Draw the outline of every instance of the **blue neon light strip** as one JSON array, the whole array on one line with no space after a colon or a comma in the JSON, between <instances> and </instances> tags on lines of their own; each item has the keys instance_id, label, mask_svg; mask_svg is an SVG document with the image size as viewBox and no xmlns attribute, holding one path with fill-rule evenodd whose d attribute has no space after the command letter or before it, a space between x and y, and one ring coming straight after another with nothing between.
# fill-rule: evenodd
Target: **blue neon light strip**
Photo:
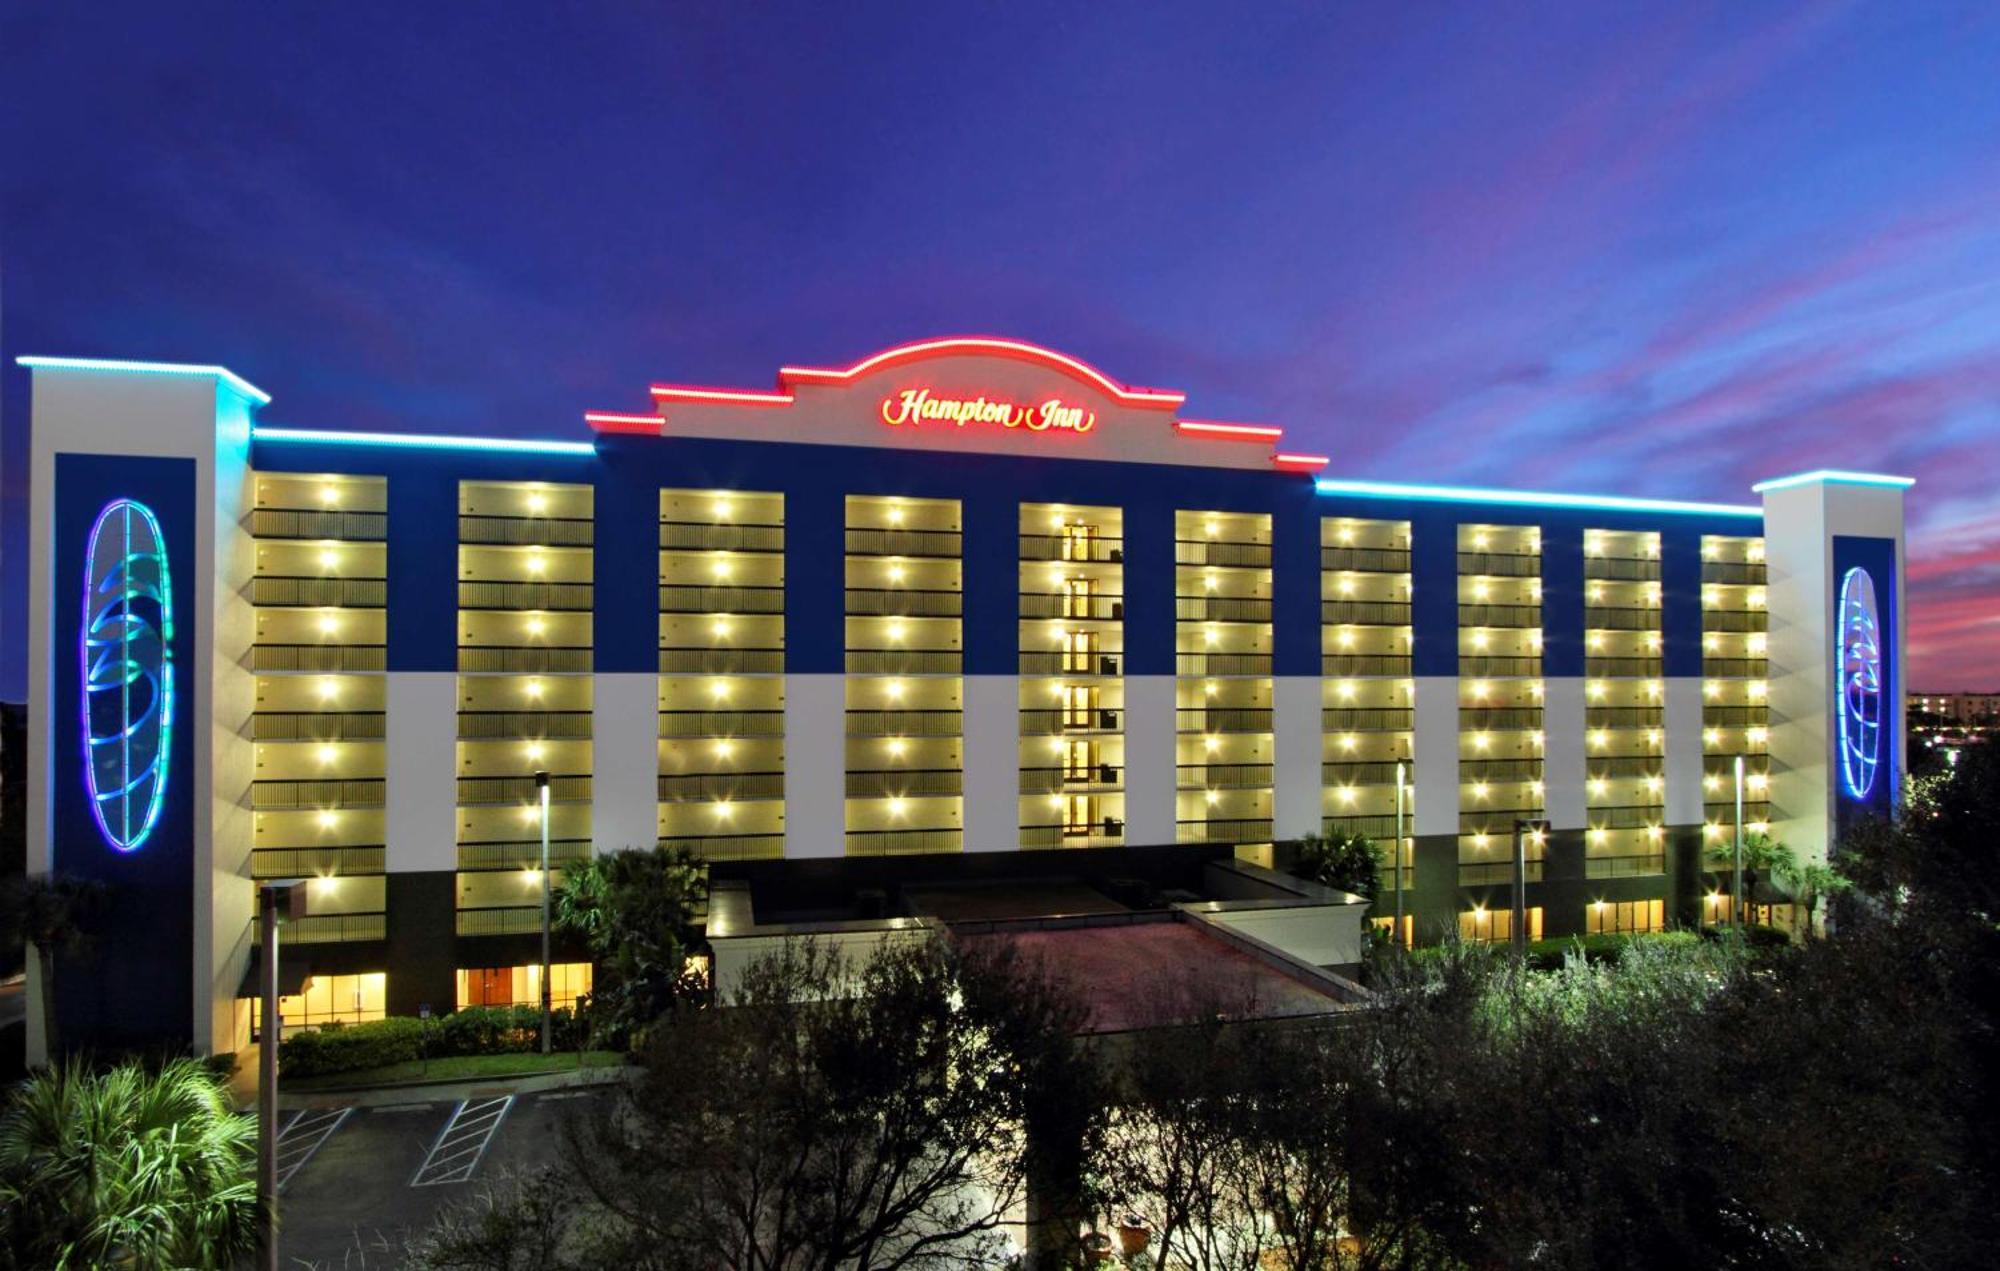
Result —
<instances>
[{"instance_id":1,"label":"blue neon light strip","mask_svg":"<svg viewBox=\"0 0 2000 1271\"><path fill-rule=\"evenodd\" d=\"M1763 493L1815 482L1822 482L1904 488L1912 487L1915 483L1913 478L1890 475L1834 470L1818 470L1764 481L1753 485L1752 492Z\"/></svg>"},{"instance_id":2,"label":"blue neon light strip","mask_svg":"<svg viewBox=\"0 0 2000 1271\"><path fill-rule=\"evenodd\" d=\"M1834 660L1839 680L1836 690L1838 748L1840 753L1842 785L1855 801L1865 800L1873 788L1880 759L1882 707L1882 674L1878 611L1872 578L1863 568L1849 568L1841 583L1839 598L1839 626L1835 638Z\"/></svg>"},{"instance_id":3,"label":"blue neon light strip","mask_svg":"<svg viewBox=\"0 0 2000 1271\"><path fill-rule=\"evenodd\" d=\"M439 435L376 433L336 430L256 427L252 429L252 442L304 443L421 449L458 450L497 453L521 453L593 456L596 452L592 443L466 437Z\"/></svg>"},{"instance_id":4,"label":"blue neon light strip","mask_svg":"<svg viewBox=\"0 0 2000 1271\"><path fill-rule=\"evenodd\" d=\"M1763 509L1750 506L1639 498L1403 484L1345 479L1321 479L1316 482L1317 493L1372 498L1617 511L1681 513L1754 517L1762 518Z\"/></svg>"},{"instance_id":5,"label":"blue neon light strip","mask_svg":"<svg viewBox=\"0 0 2000 1271\"><path fill-rule=\"evenodd\" d=\"M171 583L166 547L157 516L143 504L121 497L103 507L91 529L86 551L83 623L80 631L82 726L85 777L95 823L108 844L123 854L138 850L158 825L168 784L175 696ZM100 569L99 548L112 547L118 558Z\"/></svg>"},{"instance_id":6,"label":"blue neon light strip","mask_svg":"<svg viewBox=\"0 0 2000 1271\"><path fill-rule=\"evenodd\" d=\"M49 369L212 377L224 382L238 393L259 405L267 405L271 400L271 396L223 366L145 362L65 357L23 356L16 359L18 364L33 369Z\"/></svg>"}]
</instances>

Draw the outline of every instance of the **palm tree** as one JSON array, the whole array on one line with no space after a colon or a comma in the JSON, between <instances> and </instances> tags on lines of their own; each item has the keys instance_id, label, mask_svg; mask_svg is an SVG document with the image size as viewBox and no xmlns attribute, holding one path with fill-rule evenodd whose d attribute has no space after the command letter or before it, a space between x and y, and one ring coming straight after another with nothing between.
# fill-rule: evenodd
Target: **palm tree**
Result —
<instances>
[{"instance_id":1,"label":"palm tree","mask_svg":"<svg viewBox=\"0 0 2000 1271\"><path fill-rule=\"evenodd\" d=\"M0 1264L10 1267L220 1267L232 1265L255 1250L258 1228L255 1118L233 1111L223 1084L196 1060L182 1058L152 1071L133 1061L101 1073L74 1062L40 1069L17 1087L0 1119Z\"/></svg>"},{"instance_id":2,"label":"palm tree","mask_svg":"<svg viewBox=\"0 0 2000 1271\"><path fill-rule=\"evenodd\" d=\"M0 922L9 944L19 941L32 946L37 956L45 1051L52 1058L58 1054L55 1006L55 968L58 954L75 955L88 950L93 923L103 908L108 890L103 883L64 875L32 875L15 879L5 893L4 922Z\"/></svg>"}]
</instances>

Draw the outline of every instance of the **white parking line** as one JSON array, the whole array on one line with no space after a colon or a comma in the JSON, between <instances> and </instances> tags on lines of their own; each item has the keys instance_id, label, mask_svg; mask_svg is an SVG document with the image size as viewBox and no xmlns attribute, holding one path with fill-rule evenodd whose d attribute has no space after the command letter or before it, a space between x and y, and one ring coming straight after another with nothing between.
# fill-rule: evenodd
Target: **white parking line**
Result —
<instances>
[{"instance_id":1,"label":"white parking line","mask_svg":"<svg viewBox=\"0 0 2000 1271\"><path fill-rule=\"evenodd\" d=\"M460 1103L410 1181L412 1187L463 1182L470 1178L514 1100L513 1095Z\"/></svg>"},{"instance_id":2,"label":"white parking line","mask_svg":"<svg viewBox=\"0 0 2000 1271\"><path fill-rule=\"evenodd\" d=\"M351 1112L351 1108L302 1111L281 1129L277 1145L277 1186L281 1193L290 1180L339 1127Z\"/></svg>"}]
</instances>

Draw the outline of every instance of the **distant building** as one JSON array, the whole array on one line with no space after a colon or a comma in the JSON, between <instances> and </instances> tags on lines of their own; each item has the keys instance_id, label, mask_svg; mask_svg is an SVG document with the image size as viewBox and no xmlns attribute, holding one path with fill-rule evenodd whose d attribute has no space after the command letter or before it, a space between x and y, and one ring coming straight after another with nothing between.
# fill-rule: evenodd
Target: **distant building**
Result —
<instances>
[{"instance_id":1,"label":"distant building","mask_svg":"<svg viewBox=\"0 0 2000 1271\"><path fill-rule=\"evenodd\" d=\"M770 389L654 385L640 413L593 413L557 441L360 433L267 425L267 395L223 368L34 358L29 864L118 883L117 936L56 997L67 1035L108 1041L159 1035L222 1051L247 1039L255 879L312 877L312 913L285 935L309 968L286 984L288 1025L536 998L540 771L548 771L553 861L661 842L686 845L763 894L752 922L918 914L911 890L986 878L1140 880L1171 904L1242 903L1247 883L1207 893L1151 867L1181 854L1281 865L1285 842L1322 831L1359 832L1398 849L1408 938L1507 938L1516 823L1547 823L1527 836L1525 928L1534 936L1641 930L1713 917L1703 847L1726 841L1742 764L1745 820L1816 856L1852 813L1887 808L1902 780L1903 478L1821 471L1761 483L1758 503L1681 502L1328 478L1328 458L1292 451L1274 426L1189 419L1178 391L1129 387L1064 354L1009 340L940 338L832 368L786 367ZM551 978L558 1001L586 987L589 966L563 962Z\"/></svg>"},{"instance_id":2,"label":"distant building","mask_svg":"<svg viewBox=\"0 0 2000 1271\"><path fill-rule=\"evenodd\" d=\"M1960 692L1931 694L1909 693L1906 700L1906 710L1912 723L1919 726L1980 728L2000 728L2000 693L1981 693Z\"/></svg>"}]
</instances>

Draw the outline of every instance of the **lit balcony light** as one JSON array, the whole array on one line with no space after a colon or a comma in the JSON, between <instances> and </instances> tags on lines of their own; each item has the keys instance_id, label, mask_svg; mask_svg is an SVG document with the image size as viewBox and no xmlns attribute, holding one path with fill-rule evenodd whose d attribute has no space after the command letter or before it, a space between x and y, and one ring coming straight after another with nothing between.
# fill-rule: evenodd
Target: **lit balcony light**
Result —
<instances>
[{"instance_id":1,"label":"lit balcony light","mask_svg":"<svg viewBox=\"0 0 2000 1271\"><path fill-rule=\"evenodd\" d=\"M1205 800L1208 806L1212 807L1217 805L1220 800L1220 791L1213 788L1205 790Z\"/></svg>"},{"instance_id":2,"label":"lit balcony light","mask_svg":"<svg viewBox=\"0 0 2000 1271\"><path fill-rule=\"evenodd\" d=\"M1474 532L1473 539L1474 547L1480 550L1484 550L1488 548L1490 541L1489 536L1486 531L1480 530Z\"/></svg>"},{"instance_id":3,"label":"lit balcony light","mask_svg":"<svg viewBox=\"0 0 2000 1271\"><path fill-rule=\"evenodd\" d=\"M730 686L728 681L720 679L710 680L709 689L712 699L719 701L728 697L730 693Z\"/></svg>"},{"instance_id":4,"label":"lit balcony light","mask_svg":"<svg viewBox=\"0 0 2000 1271\"><path fill-rule=\"evenodd\" d=\"M1649 697L1655 699L1661 698L1663 694L1663 684L1659 681L1649 681L1646 686L1647 692Z\"/></svg>"},{"instance_id":5,"label":"lit balcony light","mask_svg":"<svg viewBox=\"0 0 2000 1271\"><path fill-rule=\"evenodd\" d=\"M1211 734L1204 736L1204 748L1205 752L1211 754L1216 753L1219 748L1219 739L1216 735Z\"/></svg>"},{"instance_id":6,"label":"lit balcony light","mask_svg":"<svg viewBox=\"0 0 2000 1271\"><path fill-rule=\"evenodd\" d=\"M887 568L887 575L890 582L895 585L900 585L904 583L906 576L905 567L899 563L891 563Z\"/></svg>"},{"instance_id":7,"label":"lit balcony light","mask_svg":"<svg viewBox=\"0 0 2000 1271\"><path fill-rule=\"evenodd\" d=\"M1216 537L1219 531L1219 524L1214 520L1211 519L1204 522L1204 533L1206 537L1212 539Z\"/></svg>"},{"instance_id":8,"label":"lit balcony light","mask_svg":"<svg viewBox=\"0 0 2000 1271\"><path fill-rule=\"evenodd\" d=\"M1751 681L1748 686L1748 693L1751 698L1756 699L1765 697L1768 692L1768 684L1764 681Z\"/></svg>"},{"instance_id":9,"label":"lit balcony light","mask_svg":"<svg viewBox=\"0 0 2000 1271\"><path fill-rule=\"evenodd\" d=\"M1606 830L1601 827L1592 827L1587 831L1587 836L1591 842L1600 844L1606 841L1608 835Z\"/></svg>"},{"instance_id":10,"label":"lit balcony light","mask_svg":"<svg viewBox=\"0 0 2000 1271\"><path fill-rule=\"evenodd\" d=\"M1646 827L1647 833L1649 838L1657 841L1663 837L1664 831L1663 826L1656 824L1650 824Z\"/></svg>"},{"instance_id":11,"label":"lit balcony light","mask_svg":"<svg viewBox=\"0 0 2000 1271\"><path fill-rule=\"evenodd\" d=\"M1472 637L1472 644L1474 649L1482 651L1487 649L1490 642L1488 634L1483 630L1474 630Z\"/></svg>"},{"instance_id":12,"label":"lit balcony light","mask_svg":"<svg viewBox=\"0 0 2000 1271\"><path fill-rule=\"evenodd\" d=\"M1749 742L1762 744L1768 740L1768 729L1762 726L1753 726L1747 729L1746 738Z\"/></svg>"},{"instance_id":13,"label":"lit balcony light","mask_svg":"<svg viewBox=\"0 0 2000 1271\"><path fill-rule=\"evenodd\" d=\"M1211 625L1204 630L1204 644L1208 646L1213 646L1219 641L1219 630Z\"/></svg>"},{"instance_id":14,"label":"lit balcony light","mask_svg":"<svg viewBox=\"0 0 2000 1271\"><path fill-rule=\"evenodd\" d=\"M1720 686L1715 680L1704 681L1703 688L1704 697L1711 699L1716 698L1720 696Z\"/></svg>"},{"instance_id":15,"label":"lit balcony light","mask_svg":"<svg viewBox=\"0 0 2000 1271\"><path fill-rule=\"evenodd\" d=\"M339 559L338 553L330 548L323 548L318 554L318 563L322 569L333 569L338 565Z\"/></svg>"},{"instance_id":16,"label":"lit balcony light","mask_svg":"<svg viewBox=\"0 0 2000 1271\"><path fill-rule=\"evenodd\" d=\"M1473 838L1475 847L1481 849L1487 848L1490 843L1490 837L1488 833L1482 831L1474 834ZM1483 913L1483 906L1478 906L1475 911Z\"/></svg>"},{"instance_id":17,"label":"lit balcony light","mask_svg":"<svg viewBox=\"0 0 2000 1271\"><path fill-rule=\"evenodd\" d=\"M907 801L903 796L891 796L888 800L888 810L892 817L900 818L906 813Z\"/></svg>"},{"instance_id":18,"label":"lit balcony light","mask_svg":"<svg viewBox=\"0 0 2000 1271\"><path fill-rule=\"evenodd\" d=\"M890 756L896 759L901 759L905 756L907 749L907 741L901 736L887 739L887 749ZM1059 741L1056 749L1061 749Z\"/></svg>"},{"instance_id":19,"label":"lit balcony light","mask_svg":"<svg viewBox=\"0 0 2000 1271\"><path fill-rule=\"evenodd\" d=\"M321 765L331 765L338 759L338 749L333 744L322 744L317 747L316 754L318 761Z\"/></svg>"},{"instance_id":20,"label":"lit balcony light","mask_svg":"<svg viewBox=\"0 0 2000 1271\"><path fill-rule=\"evenodd\" d=\"M1602 748L1608 744L1609 734L1607 730L1600 729L1592 732L1590 740L1592 745L1597 748Z\"/></svg>"},{"instance_id":21,"label":"lit balcony light","mask_svg":"<svg viewBox=\"0 0 2000 1271\"><path fill-rule=\"evenodd\" d=\"M1531 742L1538 747L1545 743L1545 733L1541 730L1533 730L1530 735Z\"/></svg>"},{"instance_id":22,"label":"lit balcony light","mask_svg":"<svg viewBox=\"0 0 2000 1271\"><path fill-rule=\"evenodd\" d=\"M717 553L711 561L711 575L717 579L726 579L731 575L732 565L728 557L721 553Z\"/></svg>"},{"instance_id":23,"label":"lit balcony light","mask_svg":"<svg viewBox=\"0 0 2000 1271\"><path fill-rule=\"evenodd\" d=\"M1531 793L1538 798L1544 794L1544 782L1540 779L1534 779L1529 782Z\"/></svg>"},{"instance_id":24,"label":"lit balcony light","mask_svg":"<svg viewBox=\"0 0 2000 1271\"><path fill-rule=\"evenodd\" d=\"M1354 733L1342 734L1340 741L1341 750L1351 752L1358 748L1358 738Z\"/></svg>"},{"instance_id":25,"label":"lit balcony light","mask_svg":"<svg viewBox=\"0 0 2000 1271\"><path fill-rule=\"evenodd\" d=\"M1491 744L1491 738L1489 733L1482 731L1473 734L1472 741L1475 749L1481 752L1487 751Z\"/></svg>"},{"instance_id":26,"label":"lit balcony light","mask_svg":"<svg viewBox=\"0 0 2000 1271\"><path fill-rule=\"evenodd\" d=\"M1598 632L1591 632L1587 638L1588 648L1593 651L1601 651L1604 647L1605 642L1602 634Z\"/></svg>"},{"instance_id":27,"label":"lit balcony light","mask_svg":"<svg viewBox=\"0 0 2000 1271\"><path fill-rule=\"evenodd\" d=\"M1470 695L1476 700L1483 700L1489 696L1491 689L1490 683L1483 680L1474 680L1469 687Z\"/></svg>"},{"instance_id":28,"label":"lit balcony light","mask_svg":"<svg viewBox=\"0 0 2000 1271\"><path fill-rule=\"evenodd\" d=\"M729 799L716 799L712 805L712 809L718 820L728 820L733 814L733 807Z\"/></svg>"},{"instance_id":29,"label":"lit balcony light","mask_svg":"<svg viewBox=\"0 0 2000 1271\"><path fill-rule=\"evenodd\" d=\"M1602 542L1594 536L1586 536L1584 547L1586 556L1600 556L1604 550Z\"/></svg>"},{"instance_id":30,"label":"lit balcony light","mask_svg":"<svg viewBox=\"0 0 2000 1271\"><path fill-rule=\"evenodd\" d=\"M525 749L526 756L530 762L541 762L545 754L545 748L541 742L528 742Z\"/></svg>"},{"instance_id":31,"label":"lit balcony light","mask_svg":"<svg viewBox=\"0 0 2000 1271\"><path fill-rule=\"evenodd\" d=\"M1353 805L1357 798L1357 790L1351 785L1339 787L1340 802L1345 805Z\"/></svg>"},{"instance_id":32,"label":"lit balcony light","mask_svg":"<svg viewBox=\"0 0 2000 1271\"><path fill-rule=\"evenodd\" d=\"M322 677L318 683L318 695L321 701L331 701L338 693L338 681L331 677Z\"/></svg>"},{"instance_id":33,"label":"lit balcony light","mask_svg":"<svg viewBox=\"0 0 2000 1271\"><path fill-rule=\"evenodd\" d=\"M1529 832L1527 836L1530 842L1539 847L1544 844L1546 836L1544 832L1540 829L1534 829Z\"/></svg>"},{"instance_id":34,"label":"lit balcony light","mask_svg":"<svg viewBox=\"0 0 2000 1271\"><path fill-rule=\"evenodd\" d=\"M1219 685L1217 681L1209 680L1204 682L1203 688L1205 697L1213 698L1219 693Z\"/></svg>"},{"instance_id":35,"label":"lit balcony light","mask_svg":"<svg viewBox=\"0 0 2000 1271\"><path fill-rule=\"evenodd\" d=\"M338 619L332 612L323 612L318 619L318 629L322 635L332 635L338 630Z\"/></svg>"},{"instance_id":36,"label":"lit balcony light","mask_svg":"<svg viewBox=\"0 0 2000 1271\"><path fill-rule=\"evenodd\" d=\"M1475 799L1483 801L1489 797L1490 791L1489 783L1482 780L1473 783L1472 790Z\"/></svg>"},{"instance_id":37,"label":"lit balcony light","mask_svg":"<svg viewBox=\"0 0 2000 1271\"><path fill-rule=\"evenodd\" d=\"M1356 591L1356 580L1349 576L1341 576L1338 581L1338 591L1341 596L1353 596Z\"/></svg>"},{"instance_id":38,"label":"lit balcony light","mask_svg":"<svg viewBox=\"0 0 2000 1271\"><path fill-rule=\"evenodd\" d=\"M727 760L733 756L734 748L733 739L716 739L713 743L713 751L717 758Z\"/></svg>"},{"instance_id":39,"label":"lit balcony light","mask_svg":"<svg viewBox=\"0 0 2000 1271\"><path fill-rule=\"evenodd\" d=\"M1646 740L1649 745L1657 746L1661 739L1661 730L1654 728L1648 728L1645 734Z\"/></svg>"},{"instance_id":40,"label":"lit balcony light","mask_svg":"<svg viewBox=\"0 0 2000 1271\"><path fill-rule=\"evenodd\" d=\"M1762 655L1767 652L1767 636L1763 633L1751 633L1748 638L1748 647L1751 654Z\"/></svg>"},{"instance_id":41,"label":"lit balcony light","mask_svg":"<svg viewBox=\"0 0 2000 1271\"><path fill-rule=\"evenodd\" d=\"M313 880L313 892L317 895L331 895L337 890L338 880L334 875L318 875Z\"/></svg>"},{"instance_id":42,"label":"lit balcony light","mask_svg":"<svg viewBox=\"0 0 2000 1271\"><path fill-rule=\"evenodd\" d=\"M900 642L905 638L906 630L905 624L898 620L892 620L887 625L886 630L888 638L893 642Z\"/></svg>"},{"instance_id":43,"label":"lit balcony light","mask_svg":"<svg viewBox=\"0 0 2000 1271\"><path fill-rule=\"evenodd\" d=\"M1337 683L1337 694L1341 701L1353 701L1357 695L1357 686L1352 680L1342 680Z\"/></svg>"},{"instance_id":44,"label":"lit balcony light","mask_svg":"<svg viewBox=\"0 0 2000 1271\"><path fill-rule=\"evenodd\" d=\"M335 827L337 820L337 813L330 809L320 809L316 818L318 827L322 830L329 830Z\"/></svg>"},{"instance_id":45,"label":"lit balcony light","mask_svg":"<svg viewBox=\"0 0 2000 1271\"><path fill-rule=\"evenodd\" d=\"M905 689L904 681L899 680L889 680L885 686L885 691L892 700L901 701L904 695Z\"/></svg>"},{"instance_id":46,"label":"lit balcony light","mask_svg":"<svg viewBox=\"0 0 2000 1271\"><path fill-rule=\"evenodd\" d=\"M539 491L535 491L528 494L526 500L526 505L529 512L534 515L539 515L545 512L547 507L547 496Z\"/></svg>"},{"instance_id":47,"label":"lit balcony light","mask_svg":"<svg viewBox=\"0 0 2000 1271\"><path fill-rule=\"evenodd\" d=\"M1338 528L1338 541L1343 545L1351 545L1354 541L1354 531L1352 527L1344 524Z\"/></svg>"},{"instance_id":48,"label":"lit balcony light","mask_svg":"<svg viewBox=\"0 0 2000 1271\"><path fill-rule=\"evenodd\" d=\"M1601 700L1606 696L1607 686L1601 681L1590 681L1587 686L1587 694L1593 700Z\"/></svg>"},{"instance_id":49,"label":"lit balcony light","mask_svg":"<svg viewBox=\"0 0 2000 1271\"><path fill-rule=\"evenodd\" d=\"M1203 582L1204 590L1212 592L1216 590L1219 584L1218 576L1212 571L1207 571L1203 577Z\"/></svg>"},{"instance_id":50,"label":"lit balcony light","mask_svg":"<svg viewBox=\"0 0 2000 1271\"><path fill-rule=\"evenodd\" d=\"M1049 804L1052 808L1061 809L1064 805L1064 796L1058 793L1049 796Z\"/></svg>"},{"instance_id":51,"label":"lit balcony light","mask_svg":"<svg viewBox=\"0 0 2000 1271\"><path fill-rule=\"evenodd\" d=\"M318 497L322 505L330 508L336 505L339 499L339 491L335 485L328 483L320 486L318 490Z\"/></svg>"},{"instance_id":52,"label":"lit balcony light","mask_svg":"<svg viewBox=\"0 0 2000 1271\"><path fill-rule=\"evenodd\" d=\"M726 498L717 498L712 501L711 507L712 515L718 519L727 520L732 514L732 502Z\"/></svg>"},{"instance_id":53,"label":"lit balcony light","mask_svg":"<svg viewBox=\"0 0 2000 1271\"><path fill-rule=\"evenodd\" d=\"M1589 794L1601 796L1608 792L1608 782L1603 777L1595 777L1588 780Z\"/></svg>"},{"instance_id":54,"label":"lit balcony light","mask_svg":"<svg viewBox=\"0 0 2000 1271\"><path fill-rule=\"evenodd\" d=\"M1050 737L1050 752L1060 755L1064 753L1066 749L1066 744L1061 737Z\"/></svg>"},{"instance_id":55,"label":"lit balcony light","mask_svg":"<svg viewBox=\"0 0 2000 1271\"><path fill-rule=\"evenodd\" d=\"M531 678L524 684L524 690L530 698L539 699L544 695L544 683L538 678Z\"/></svg>"},{"instance_id":56,"label":"lit balcony light","mask_svg":"<svg viewBox=\"0 0 2000 1271\"><path fill-rule=\"evenodd\" d=\"M1661 790L1663 783L1662 778L1656 774L1650 774L1644 778L1645 788L1650 792L1657 792Z\"/></svg>"},{"instance_id":57,"label":"lit balcony light","mask_svg":"<svg viewBox=\"0 0 2000 1271\"><path fill-rule=\"evenodd\" d=\"M1490 587L1484 580L1473 582L1472 591L1475 600L1484 602L1490 598Z\"/></svg>"},{"instance_id":58,"label":"lit balcony light","mask_svg":"<svg viewBox=\"0 0 2000 1271\"><path fill-rule=\"evenodd\" d=\"M1704 744L1710 746L1719 745L1722 737L1720 729L1711 727L1704 730L1703 736Z\"/></svg>"},{"instance_id":59,"label":"lit balcony light","mask_svg":"<svg viewBox=\"0 0 2000 1271\"><path fill-rule=\"evenodd\" d=\"M1721 647L1721 641L1718 635L1712 633L1704 636L1704 649L1708 652L1718 652Z\"/></svg>"},{"instance_id":60,"label":"lit balcony light","mask_svg":"<svg viewBox=\"0 0 2000 1271\"><path fill-rule=\"evenodd\" d=\"M1721 786L1721 779L1719 775L1714 773L1710 773L1704 775L1703 784L1705 789L1709 791L1719 790Z\"/></svg>"},{"instance_id":61,"label":"lit balcony light","mask_svg":"<svg viewBox=\"0 0 2000 1271\"><path fill-rule=\"evenodd\" d=\"M717 638L725 638L729 636L731 629L729 617L718 615L711 620L711 631L713 636Z\"/></svg>"},{"instance_id":62,"label":"lit balcony light","mask_svg":"<svg viewBox=\"0 0 2000 1271\"><path fill-rule=\"evenodd\" d=\"M529 636L540 637L545 634L546 626L544 619L539 615L529 617L526 622L526 629Z\"/></svg>"},{"instance_id":63,"label":"lit balcony light","mask_svg":"<svg viewBox=\"0 0 2000 1271\"><path fill-rule=\"evenodd\" d=\"M1337 635L1337 642L1340 648L1350 649L1355 646L1356 639L1355 632L1350 629L1341 629Z\"/></svg>"},{"instance_id":64,"label":"lit balcony light","mask_svg":"<svg viewBox=\"0 0 2000 1271\"><path fill-rule=\"evenodd\" d=\"M887 519L892 526L900 527L904 523L905 513L903 507L899 504L891 504L887 511Z\"/></svg>"},{"instance_id":65,"label":"lit balcony light","mask_svg":"<svg viewBox=\"0 0 2000 1271\"><path fill-rule=\"evenodd\" d=\"M546 559L544 553L538 548L531 549L527 554L526 562L528 570L532 573L539 574L544 572L546 567Z\"/></svg>"},{"instance_id":66,"label":"lit balcony light","mask_svg":"<svg viewBox=\"0 0 2000 1271\"><path fill-rule=\"evenodd\" d=\"M1746 550L1746 557L1750 563L1762 563L1765 558L1765 548L1761 541L1751 543Z\"/></svg>"},{"instance_id":67,"label":"lit balcony light","mask_svg":"<svg viewBox=\"0 0 2000 1271\"><path fill-rule=\"evenodd\" d=\"M1761 773L1751 773L1746 778L1746 785L1749 790L1757 792L1764 792L1768 786L1768 777Z\"/></svg>"},{"instance_id":68,"label":"lit balcony light","mask_svg":"<svg viewBox=\"0 0 2000 1271\"><path fill-rule=\"evenodd\" d=\"M530 803L522 805L520 809L521 820L525 822L534 822L539 818L539 804Z\"/></svg>"}]
</instances>

